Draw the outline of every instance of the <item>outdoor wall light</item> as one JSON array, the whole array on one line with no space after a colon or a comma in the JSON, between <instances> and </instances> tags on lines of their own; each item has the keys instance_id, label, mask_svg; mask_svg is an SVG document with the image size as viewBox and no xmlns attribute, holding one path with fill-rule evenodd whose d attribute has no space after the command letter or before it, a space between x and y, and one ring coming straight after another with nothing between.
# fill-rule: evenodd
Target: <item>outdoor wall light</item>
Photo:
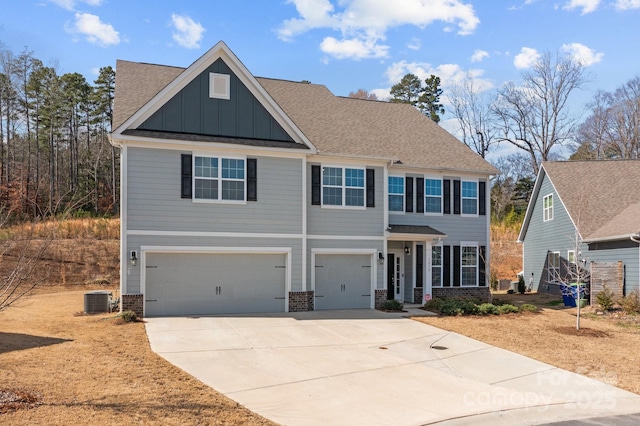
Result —
<instances>
[{"instance_id":1,"label":"outdoor wall light","mask_svg":"<svg viewBox=\"0 0 640 426\"><path fill-rule=\"evenodd\" d=\"M131 266L136 266L138 258L137 257L137 252L134 250L133 249L130 253L130 262Z\"/></svg>"},{"instance_id":2,"label":"outdoor wall light","mask_svg":"<svg viewBox=\"0 0 640 426\"><path fill-rule=\"evenodd\" d=\"M410 249L409 247L405 247L404 249L404 253L407 255L410 255Z\"/></svg>"},{"instance_id":3,"label":"outdoor wall light","mask_svg":"<svg viewBox=\"0 0 640 426\"><path fill-rule=\"evenodd\" d=\"M384 261L384 257L382 252L380 251L378 251L378 259L380 264L382 264Z\"/></svg>"}]
</instances>

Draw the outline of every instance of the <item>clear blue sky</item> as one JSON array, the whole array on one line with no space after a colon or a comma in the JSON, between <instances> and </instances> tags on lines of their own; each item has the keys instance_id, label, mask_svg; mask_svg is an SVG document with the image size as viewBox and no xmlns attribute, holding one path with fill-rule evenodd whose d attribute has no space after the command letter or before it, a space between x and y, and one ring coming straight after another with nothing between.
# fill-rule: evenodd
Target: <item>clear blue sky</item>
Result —
<instances>
[{"instance_id":1,"label":"clear blue sky","mask_svg":"<svg viewBox=\"0 0 640 426\"><path fill-rule=\"evenodd\" d=\"M409 71L423 78L433 73L441 77L444 90L471 72L485 88L499 87L506 81L519 81L521 74L541 52L567 52L583 60L593 78L587 89L575 97L571 108L581 110L597 89L611 91L640 73L640 0L273 0L144 1L132 0L0 0L0 43L17 55L25 46L47 65L57 65L59 73L80 72L93 82L100 67L114 64L117 59L181 66L188 66L220 40L224 40L254 75L324 84L337 96L363 88L384 97L390 87Z\"/></svg>"}]
</instances>

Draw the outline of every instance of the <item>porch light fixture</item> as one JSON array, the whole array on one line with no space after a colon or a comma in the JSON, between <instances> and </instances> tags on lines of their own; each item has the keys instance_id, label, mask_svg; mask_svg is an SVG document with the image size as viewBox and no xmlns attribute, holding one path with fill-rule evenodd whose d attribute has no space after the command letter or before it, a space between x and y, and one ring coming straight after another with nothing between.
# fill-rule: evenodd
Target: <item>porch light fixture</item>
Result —
<instances>
[{"instance_id":1,"label":"porch light fixture","mask_svg":"<svg viewBox=\"0 0 640 426\"><path fill-rule=\"evenodd\" d=\"M382 252L380 251L378 251L378 259L380 264L382 264L384 261L384 257Z\"/></svg>"},{"instance_id":2,"label":"porch light fixture","mask_svg":"<svg viewBox=\"0 0 640 426\"><path fill-rule=\"evenodd\" d=\"M137 252L134 250L133 249L130 253L130 262L131 266L136 266L138 258L137 257Z\"/></svg>"},{"instance_id":3,"label":"porch light fixture","mask_svg":"<svg viewBox=\"0 0 640 426\"><path fill-rule=\"evenodd\" d=\"M404 253L407 255L410 255L410 249L409 247L405 247L404 249Z\"/></svg>"}]
</instances>

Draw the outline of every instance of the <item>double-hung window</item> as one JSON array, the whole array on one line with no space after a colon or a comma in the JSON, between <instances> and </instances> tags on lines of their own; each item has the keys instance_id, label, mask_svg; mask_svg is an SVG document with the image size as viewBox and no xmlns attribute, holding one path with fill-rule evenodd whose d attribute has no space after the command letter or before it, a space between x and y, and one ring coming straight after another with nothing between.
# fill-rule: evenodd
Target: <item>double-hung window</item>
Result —
<instances>
[{"instance_id":1,"label":"double-hung window","mask_svg":"<svg viewBox=\"0 0 640 426\"><path fill-rule=\"evenodd\" d=\"M442 179L436 179L424 178L425 192L425 213L431 213L442 214Z\"/></svg>"},{"instance_id":2,"label":"double-hung window","mask_svg":"<svg viewBox=\"0 0 640 426\"><path fill-rule=\"evenodd\" d=\"M547 262L547 275L548 273L547 282L556 282L560 280L560 252L549 252Z\"/></svg>"},{"instance_id":3,"label":"double-hung window","mask_svg":"<svg viewBox=\"0 0 640 426\"><path fill-rule=\"evenodd\" d=\"M461 246L461 286L476 286L478 282L478 250L477 246Z\"/></svg>"},{"instance_id":4,"label":"double-hung window","mask_svg":"<svg viewBox=\"0 0 640 426\"><path fill-rule=\"evenodd\" d=\"M461 197L462 205L462 214L473 215L478 214L478 182L474 181L462 181L461 185L462 185Z\"/></svg>"},{"instance_id":5,"label":"double-hung window","mask_svg":"<svg viewBox=\"0 0 640 426\"><path fill-rule=\"evenodd\" d=\"M543 197L543 221L549 221L553 219L553 194L550 194Z\"/></svg>"},{"instance_id":6,"label":"double-hung window","mask_svg":"<svg viewBox=\"0 0 640 426\"><path fill-rule=\"evenodd\" d=\"M437 287L442 287L442 269L443 265L442 252L442 245L437 246L432 246L432 266L431 270L432 280L432 286Z\"/></svg>"},{"instance_id":7,"label":"double-hung window","mask_svg":"<svg viewBox=\"0 0 640 426\"><path fill-rule=\"evenodd\" d=\"M404 212L405 201L404 200L405 195L404 184L404 177L392 176L388 176L388 182L389 212Z\"/></svg>"},{"instance_id":8,"label":"double-hung window","mask_svg":"<svg viewBox=\"0 0 640 426\"><path fill-rule=\"evenodd\" d=\"M194 183L194 188L193 197L197 200L222 201L245 201L245 189L246 185L245 172L245 159L201 156L194 156L194 171L193 175Z\"/></svg>"},{"instance_id":9,"label":"double-hung window","mask_svg":"<svg viewBox=\"0 0 640 426\"><path fill-rule=\"evenodd\" d=\"M328 206L365 207L365 170L360 168L323 167L322 172L322 204Z\"/></svg>"}]
</instances>

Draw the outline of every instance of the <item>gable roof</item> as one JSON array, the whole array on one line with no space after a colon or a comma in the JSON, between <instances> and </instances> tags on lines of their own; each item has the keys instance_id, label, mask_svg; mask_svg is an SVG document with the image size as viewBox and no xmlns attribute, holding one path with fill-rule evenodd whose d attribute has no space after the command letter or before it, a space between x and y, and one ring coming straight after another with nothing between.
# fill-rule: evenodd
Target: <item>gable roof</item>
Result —
<instances>
[{"instance_id":1,"label":"gable roof","mask_svg":"<svg viewBox=\"0 0 640 426\"><path fill-rule=\"evenodd\" d=\"M581 236L585 242L605 240L626 239L630 236L640 233L640 203L637 186L640 181L640 160L601 160L597 161L574 161L544 162L539 173L520 234L519 241L524 239L534 204L538 198L540 185L544 175L548 177Z\"/></svg>"},{"instance_id":2,"label":"gable roof","mask_svg":"<svg viewBox=\"0 0 640 426\"><path fill-rule=\"evenodd\" d=\"M293 127L299 130L320 155L383 159L411 167L470 172L485 174L497 174L496 169L456 138L410 105L341 97L334 96L324 85L302 83L272 79L251 77L292 123ZM113 128L122 133L135 127L144 109L154 102L161 100L163 92L170 92L169 88L178 80L187 78L186 73L207 55L212 56L209 52L188 69L124 61L117 62ZM225 59L239 62L230 51Z\"/></svg>"}]
</instances>

